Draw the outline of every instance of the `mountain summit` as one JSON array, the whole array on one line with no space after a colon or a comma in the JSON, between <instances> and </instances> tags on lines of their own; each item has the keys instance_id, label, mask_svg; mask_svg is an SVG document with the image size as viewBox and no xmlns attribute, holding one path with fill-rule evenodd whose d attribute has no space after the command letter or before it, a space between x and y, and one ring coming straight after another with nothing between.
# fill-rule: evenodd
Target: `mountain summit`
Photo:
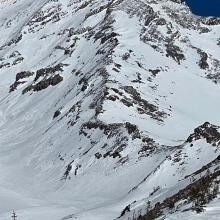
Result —
<instances>
[{"instance_id":1,"label":"mountain summit","mask_svg":"<svg viewBox=\"0 0 220 220\"><path fill-rule=\"evenodd\" d=\"M0 0L0 175L0 220L10 219L11 211L15 210L19 220L106 220L195 219L219 219L220 213L219 188L220 107L220 18L194 16L182 0L39 0Z\"/></svg>"}]
</instances>

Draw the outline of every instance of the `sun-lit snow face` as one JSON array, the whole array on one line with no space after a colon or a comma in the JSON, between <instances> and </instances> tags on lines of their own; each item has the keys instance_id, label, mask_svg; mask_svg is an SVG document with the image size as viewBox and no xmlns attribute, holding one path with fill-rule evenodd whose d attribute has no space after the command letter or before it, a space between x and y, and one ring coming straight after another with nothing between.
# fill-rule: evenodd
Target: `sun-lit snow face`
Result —
<instances>
[{"instance_id":1,"label":"sun-lit snow face","mask_svg":"<svg viewBox=\"0 0 220 220\"><path fill-rule=\"evenodd\" d=\"M165 199L187 186L191 177L184 179L215 159L219 153L218 131L214 125L220 125L219 109L220 105L219 69L220 55L218 51L220 27L218 19L196 17L191 14L189 8L174 1L141 1L137 0L117 1L80 1L16 0L18 1L0 1L0 177L0 201L6 201L0 208L0 220L8 217L11 210L16 209L19 217L25 220L29 218L46 220L67 218L106 220L118 217L126 205L131 204L131 209L145 211L148 199L154 204ZM131 216L133 212L128 212L124 218ZM207 120L211 124L204 124Z\"/></svg>"}]
</instances>

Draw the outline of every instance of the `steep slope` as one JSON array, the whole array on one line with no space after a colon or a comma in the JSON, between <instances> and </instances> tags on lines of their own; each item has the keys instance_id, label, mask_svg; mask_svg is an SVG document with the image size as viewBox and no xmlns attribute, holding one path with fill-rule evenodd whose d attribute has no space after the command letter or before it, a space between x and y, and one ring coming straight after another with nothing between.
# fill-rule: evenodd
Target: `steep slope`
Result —
<instances>
[{"instance_id":1,"label":"steep slope","mask_svg":"<svg viewBox=\"0 0 220 220\"><path fill-rule=\"evenodd\" d=\"M91 219L112 219L118 217L127 205L133 204L122 218L132 217L134 211L141 210L142 216L149 200L154 204L172 196L190 184L189 178L182 179L186 176L191 175L216 159L219 154L219 131L220 119L219 115L220 101L220 55L219 51L220 41L220 19L195 17L181 1L161 0L122 0L114 1L41 0L37 1L27 0L0 1L0 122L0 200L5 201L0 207L0 219L6 219L12 209L16 209L22 219ZM196 135L201 128L209 133L214 129L215 139L210 141L202 132L198 139ZM156 196L150 195L156 188ZM194 135L189 136L196 127Z\"/></svg>"}]
</instances>

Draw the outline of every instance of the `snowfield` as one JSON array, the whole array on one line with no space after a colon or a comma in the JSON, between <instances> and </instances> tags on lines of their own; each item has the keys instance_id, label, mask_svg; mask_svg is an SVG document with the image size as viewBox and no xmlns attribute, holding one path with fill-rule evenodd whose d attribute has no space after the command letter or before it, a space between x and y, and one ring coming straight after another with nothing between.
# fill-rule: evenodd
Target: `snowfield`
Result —
<instances>
[{"instance_id":1,"label":"snowfield","mask_svg":"<svg viewBox=\"0 0 220 220\"><path fill-rule=\"evenodd\" d=\"M0 220L9 220L13 209L18 216L18 220L114 220L141 220L140 216L150 219L147 215L158 207L161 213L155 211L154 219L177 220L220 219L220 198L218 192L203 205L203 212L197 213L193 207L198 195L192 195L192 189L202 187L201 181L210 182L205 190L211 194L219 183L220 119L219 115L220 101L220 19L211 17L203 18L193 15L185 4L177 0L39 0L0 0Z\"/></svg>"}]
</instances>

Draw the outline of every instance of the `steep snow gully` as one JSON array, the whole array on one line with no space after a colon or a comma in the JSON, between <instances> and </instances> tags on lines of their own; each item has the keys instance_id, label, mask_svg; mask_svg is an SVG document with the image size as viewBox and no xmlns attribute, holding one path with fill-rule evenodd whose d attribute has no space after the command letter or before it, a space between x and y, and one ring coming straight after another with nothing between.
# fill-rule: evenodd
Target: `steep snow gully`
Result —
<instances>
[{"instance_id":1,"label":"steep snow gully","mask_svg":"<svg viewBox=\"0 0 220 220\"><path fill-rule=\"evenodd\" d=\"M13 209L18 216L18 220L103 220L190 219L220 219L219 185L220 177L219 155L220 139L220 19L215 17L201 17L193 15L188 7L180 0L0 0L0 220L9 220Z\"/></svg>"}]
</instances>

